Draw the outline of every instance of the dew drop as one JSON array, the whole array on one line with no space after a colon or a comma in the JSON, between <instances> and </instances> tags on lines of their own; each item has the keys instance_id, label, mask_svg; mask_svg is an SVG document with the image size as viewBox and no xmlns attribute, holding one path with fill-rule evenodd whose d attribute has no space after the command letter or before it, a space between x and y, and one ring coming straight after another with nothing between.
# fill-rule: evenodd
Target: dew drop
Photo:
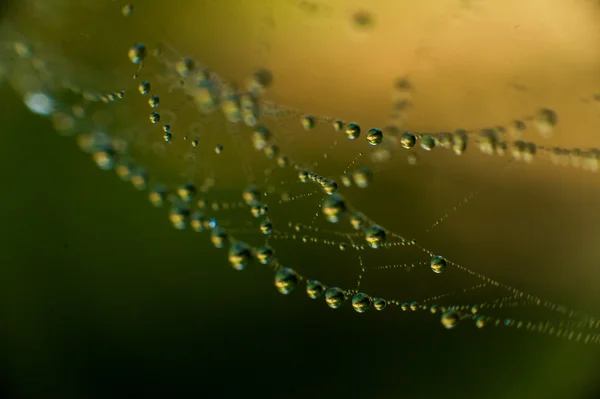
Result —
<instances>
[{"instance_id":1,"label":"dew drop","mask_svg":"<svg viewBox=\"0 0 600 399\"><path fill-rule=\"evenodd\" d=\"M380 144L383 140L383 133L380 129L376 128L371 128L367 133L366 138L368 142L371 146L376 146Z\"/></svg>"},{"instance_id":2,"label":"dew drop","mask_svg":"<svg viewBox=\"0 0 600 399\"><path fill-rule=\"evenodd\" d=\"M447 329L451 329L455 328L458 323L459 319L458 315L455 311L451 310L450 311L444 312L441 317L441 324Z\"/></svg>"},{"instance_id":3,"label":"dew drop","mask_svg":"<svg viewBox=\"0 0 600 399\"><path fill-rule=\"evenodd\" d=\"M380 226L373 225L368 228L365 232L365 239L367 243L370 247L375 249L380 247L385 244L387 237L386 233Z\"/></svg>"},{"instance_id":4,"label":"dew drop","mask_svg":"<svg viewBox=\"0 0 600 399\"><path fill-rule=\"evenodd\" d=\"M145 46L141 44L135 44L130 48L128 52L128 56L129 58L132 63L137 64L144 61L145 58L147 54L147 50Z\"/></svg>"},{"instance_id":5,"label":"dew drop","mask_svg":"<svg viewBox=\"0 0 600 399\"><path fill-rule=\"evenodd\" d=\"M412 133L407 131L402 134L400 140L401 146L405 149L409 149L413 147L416 143L416 138L414 134Z\"/></svg>"},{"instance_id":6,"label":"dew drop","mask_svg":"<svg viewBox=\"0 0 600 399\"><path fill-rule=\"evenodd\" d=\"M326 303L330 308L335 309L339 308L344 302L346 298L343 290L337 287L331 287L326 290L324 294Z\"/></svg>"},{"instance_id":7,"label":"dew drop","mask_svg":"<svg viewBox=\"0 0 600 399\"><path fill-rule=\"evenodd\" d=\"M433 272L437 274L444 272L447 266L447 262L446 261L443 257L439 256L435 256L431 258L430 262L430 266Z\"/></svg>"},{"instance_id":8,"label":"dew drop","mask_svg":"<svg viewBox=\"0 0 600 399\"><path fill-rule=\"evenodd\" d=\"M245 270L248 265L251 261L252 257L252 253L249 246L242 242L235 242L230 247L228 255L228 259L230 263L234 269L240 271Z\"/></svg>"},{"instance_id":9,"label":"dew drop","mask_svg":"<svg viewBox=\"0 0 600 399\"><path fill-rule=\"evenodd\" d=\"M323 295L324 291L325 293L326 288L322 283L316 280L309 280L307 283L306 288L306 292L309 298L314 299L316 299Z\"/></svg>"},{"instance_id":10,"label":"dew drop","mask_svg":"<svg viewBox=\"0 0 600 399\"><path fill-rule=\"evenodd\" d=\"M352 298L352 306L355 311L359 313L363 313L370 309L372 305L372 301L370 297L366 294L362 293L357 293L359 294L355 294Z\"/></svg>"},{"instance_id":11,"label":"dew drop","mask_svg":"<svg viewBox=\"0 0 600 399\"><path fill-rule=\"evenodd\" d=\"M278 270L275 274L275 287L280 293L285 295L290 294L294 290L298 283L300 279L299 275L292 269L283 267Z\"/></svg>"},{"instance_id":12,"label":"dew drop","mask_svg":"<svg viewBox=\"0 0 600 399\"><path fill-rule=\"evenodd\" d=\"M353 140L357 139L360 135L361 130L359 125L355 123L350 123L350 124L346 126L345 133L348 138L348 139Z\"/></svg>"}]
</instances>

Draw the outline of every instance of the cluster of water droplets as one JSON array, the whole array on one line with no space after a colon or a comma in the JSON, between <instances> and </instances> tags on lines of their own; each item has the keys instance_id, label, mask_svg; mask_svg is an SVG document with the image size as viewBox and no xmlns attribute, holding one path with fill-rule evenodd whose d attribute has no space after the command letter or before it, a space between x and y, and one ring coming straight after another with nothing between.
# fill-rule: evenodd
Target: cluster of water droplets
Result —
<instances>
[{"instance_id":1,"label":"cluster of water droplets","mask_svg":"<svg viewBox=\"0 0 600 399\"><path fill-rule=\"evenodd\" d=\"M119 177L141 191L147 191L150 202L157 207L168 206L168 218L174 228L205 234L214 247L226 250L228 263L239 272L260 264L273 270L275 290L287 296L301 288L309 298L323 300L329 308L338 309L348 302L357 313L388 310L395 307L405 311L424 311L437 316L444 328L451 329L464 321L471 321L478 329L488 325L520 328L589 343L600 343L600 320L531 295L471 270L416 242L390 231L355 208L343 194L343 189L353 186L366 190L372 181L374 172L366 165L351 165L337 177L320 175L314 165L296 161L278 146L275 133L279 119L292 118L307 132L325 125L342 140L357 141L364 134L364 146L380 147L388 142L400 151L407 151L409 163L414 163L414 149L418 147L426 151L450 150L458 156L473 148L485 154L500 156L510 155L514 160L530 163L539 158L547 158L557 165L578 167L596 172L600 165L600 150L550 147L522 140L524 130L534 127L543 138L551 135L560 118L551 108L542 108L531 115L502 125L474 130L456 129L450 132L428 132L404 131L401 127L412 104L410 80L403 78L393 84L396 95L393 124L383 127L363 126L358 122L306 114L302 111L264 101L263 97L273 83L273 74L266 69L257 69L242 86L227 80L190 57L169 58L141 43L133 43L123 56L133 65L130 85L110 92L96 92L54 77L50 66L40 72L40 60L25 42L10 43L17 60L13 64L12 74L27 74L34 81L43 73L52 77L35 90L24 92L24 102L32 112L50 118L57 131L75 137L81 149L89 154L102 170L114 170ZM248 146L268 162L262 186L251 181L234 201L210 201L206 199L216 181L208 175L199 185L192 174L184 184L168 186L153 178L146 168L134 161L132 147L140 143L99 127L88 114L92 108L109 106L133 95L148 109L141 131L154 136L153 125L158 126L165 146L186 143L194 162L195 152L208 147L216 156L230 150L223 143L212 143L164 116L168 114L166 102L155 88L165 89L164 80L172 83L167 92L180 90L203 118L212 118L226 129L231 143L238 143L237 129L242 129L249 139ZM452 268L473 278L476 283L471 287L418 301L379 297L360 290L363 273L369 268L391 269L416 267L429 268L432 275L442 275ZM306 276L299 270L288 267L271 243L280 240L314 241L346 251L355 251L361 267L357 288L344 288ZM290 170L299 183L314 186L318 190L300 196L323 196L312 224L279 225L270 218L270 205L281 205L298 199L286 192L281 193L268 182L276 169ZM421 253L421 263L377 266L367 264L368 251L379 251L395 247L410 247ZM485 310L508 309L533 305L561 315L560 322L520 320L487 314ZM506 295L496 299L468 305L449 304L442 300L455 294L482 289L488 287L503 289ZM220 216L222 212L243 212L251 222L229 227ZM316 219L320 218L333 227L344 225L350 230L333 230L332 238L320 238L326 231ZM262 245L253 245L235 237L247 235L265 237ZM154 62L166 70L160 80L147 70ZM123 16L130 17L135 11L131 4L120 9ZM70 92L75 100L60 100L62 92Z\"/></svg>"}]
</instances>

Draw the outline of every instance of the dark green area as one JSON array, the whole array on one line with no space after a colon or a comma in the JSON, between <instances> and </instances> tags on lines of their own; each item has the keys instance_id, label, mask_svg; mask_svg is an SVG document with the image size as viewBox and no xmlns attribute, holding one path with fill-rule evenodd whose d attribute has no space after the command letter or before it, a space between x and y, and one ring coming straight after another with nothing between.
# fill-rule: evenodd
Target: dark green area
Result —
<instances>
[{"instance_id":1,"label":"dark green area","mask_svg":"<svg viewBox=\"0 0 600 399\"><path fill-rule=\"evenodd\" d=\"M261 267L253 267L238 273L226 264L226 253L210 247L207 236L171 229L164 210L153 209L143 193L136 192L110 172L102 172L77 147L74 140L55 135L46 119L30 115L13 92L3 87L0 120L5 139L0 154L4 192L1 218L3 227L0 276L0 392L5 398L277 397L458 398L570 398L593 397L591 373L598 368L596 349L530 333L500 329L477 330L470 323L446 332L435 317L394 311L357 315L347 304L339 311L329 310L323 301L310 300L301 291L283 297L273 288L272 273ZM301 250L293 255L297 263L314 262L314 256Z\"/></svg>"}]
</instances>

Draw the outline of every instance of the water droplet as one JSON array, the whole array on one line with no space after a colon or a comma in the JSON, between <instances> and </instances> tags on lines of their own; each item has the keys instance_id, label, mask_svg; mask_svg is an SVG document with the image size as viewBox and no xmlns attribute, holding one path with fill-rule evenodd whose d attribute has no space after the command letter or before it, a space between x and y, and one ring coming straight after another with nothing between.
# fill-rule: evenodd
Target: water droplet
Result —
<instances>
[{"instance_id":1,"label":"water droplet","mask_svg":"<svg viewBox=\"0 0 600 399\"><path fill-rule=\"evenodd\" d=\"M142 81L138 86L138 92L143 95L144 95L148 94L151 88L151 86L149 82L147 81Z\"/></svg>"},{"instance_id":2,"label":"water droplet","mask_svg":"<svg viewBox=\"0 0 600 399\"><path fill-rule=\"evenodd\" d=\"M275 286L277 290L281 293L285 295L290 294L294 290L298 283L300 279L299 275L292 269L283 267L278 270L275 274Z\"/></svg>"},{"instance_id":3,"label":"water droplet","mask_svg":"<svg viewBox=\"0 0 600 399\"><path fill-rule=\"evenodd\" d=\"M451 310L450 311L444 312L441 317L441 322L443 326L447 329L453 329L458 324L459 318L458 314L455 311Z\"/></svg>"},{"instance_id":4,"label":"water droplet","mask_svg":"<svg viewBox=\"0 0 600 399\"><path fill-rule=\"evenodd\" d=\"M152 124L156 124L160 122L160 114L157 112L152 112L149 117L149 119Z\"/></svg>"},{"instance_id":5,"label":"water droplet","mask_svg":"<svg viewBox=\"0 0 600 399\"><path fill-rule=\"evenodd\" d=\"M149 98L148 102L151 108L155 108L159 106L160 102L160 98L158 96L154 95Z\"/></svg>"},{"instance_id":6,"label":"water droplet","mask_svg":"<svg viewBox=\"0 0 600 399\"><path fill-rule=\"evenodd\" d=\"M385 244L387 236L385 231L379 226L374 225L370 227L365 231L365 239L368 245L372 248L378 248Z\"/></svg>"},{"instance_id":7,"label":"water droplet","mask_svg":"<svg viewBox=\"0 0 600 399\"><path fill-rule=\"evenodd\" d=\"M486 326L486 320L485 316L479 316L478 318L477 316L475 323L477 328L481 328L480 329Z\"/></svg>"},{"instance_id":8,"label":"water droplet","mask_svg":"<svg viewBox=\"0 0 600 399\"><path fill-rule=\"evenodd\" d=\"M337 223L346 210L346 206L345 203L341 197L335 194L325 198L322 207L322 211L325 217L329 222L333 223Z\"/></svg>"},{"instance_id":9,"label":"water droplet","mask_svg":"<svg viewBox=\"0 0 600 399\"><path fill-rule=\"evenodd\" d=\"M313 129L315 125L315 122L314 117L310 116L304 116L301 120L302 127L306 130L308 131Z\"/></svg>"},{"instance_id":10,"label":"water droplet","mask_svg":"<svg viewBox=\"0 0 600 399\"><path fill-rule=\"evenodd\" d=\"M228 259L233 268L239 271L244 270L252 260L252 253L249 246L242 242L235 242L230 247L228 255Z\"/></svg>"},{"instance_id":11,"label":"water droplet","mask_svg":"<svg viewBox=\"0 0 600 399\"><path fill-rule=\"evenodd\" d=\"M121 12L124 17L127 17L131 15L134 9L134 6L131 4L126 4L126 5L122 7Z\"/></svg>"},{"instance_id":12,"label":"water droplet","mask_svg":"<svg viewBox=\"0 0 600 399\"><path fill-rule=\"evenodd\" d=\"M274 249L267 245L257 249L255 252L255 255L258 261L262 264L268 264L273 260L274 254Z\"/></svg>"},{"instance_id":13,"label":"water droplet","mask_svg":"<svg viewBox=\"0 0 600 399\"><path fill-rule=\"evenodd\" d=\"M360 135L361 130L359 125L355 123L351 123L346 126L345 133L348 138L348 139L353 140L357 139Z\"/></svg>"},{"instance_id":14,"label":"water droplet","mask_svg":"<svg viewBox=\"0 0 600 399\"><path fill-rule=\"evenodd\" d=\"M435 146L435 139L430 135L424 135L422 136L421 137L421 146L424 150L429 151L431 151Z\"/></svg>"},{"instance_id":15,"label":"water droplet","mask_svg":"<svg viewBox=\"0 0 600 399\"><path fill-rule=\"evenodd\" d=\"M270 235L272 232L273 227L272 224L269 220L263 220L260 225L260 229L262 233L266 235Z\"/></svg>"},{"instance_id":16,"label":"water droplet","mask_svg":"<svg viewBox=\"0 0 600 399\"><path fill-rule=\"evenodd\" d=\"M342 305L346 298L344 292L340 288L336 287L329 287L325 292L324 297L325 295L325 300L328 306L333 309L337 309Z\"/></svg>"},{"instance_id":17,"label":"water droplet","mask_svg":"<svg viewBox=\"0 0 600 399\"><path fill-rule=\"evenodd\" d=\"M344 124L341 120L337 120L333 122L333 127L336 132L341 132L344 128Z\"/></svg>"},{"instance_id":18,"label":"water droplet","mask_svg":"<svg viewBox=\"0 0 600 399\"><path fill-rule=\"evenodd\" d=\"M366 137L368 142L371 146L376 146L380 144L383 140L383 133L380 129L376 128L371 128L367 133Z\"/></svg>"},{"instance_id":19,"label":"water droplet","mask_svg":"<svg viewBox=\"0 0 600 399\"><path fill-rule=\"evenodd\" d=\"M361 166L352 173L353 180L357 187L362 188L366 188L370 185L373 175L369 168L365 166Z\"/></svg>"},{"instance_id":20,"label":"water droplet","mask_svg":"<svg viewBox=\"0 0 600 399\"><path fill-rule=\"evenodd\" d=\"M55 105L54 101L51 97L44 93L27 93L24 97L24 103L30 110L32 112L39 115L46 116L51 115L55 109Z\"/></svg>"},{"instance_id":21,"label":"water droplet","mask_svg":"<svg viewBox=\"0 0 600 399\"><path fill-rule=\"evenodd\" d=\"M373 301L374 307L377 311L381 311L385 309L387 306L387 302L385 299L381 298L373 298Z\"/></svg>"},{"instance_id":22,"label":"water droplet","mask_svg":"<svg viewBox=\"0 0 600 399\"><path fill-rule=\"evenodd\" d=\"M447 262L446 261L443 257L439 256L435 256L430 259L430 266L433 271L437 274L444 272L447 266Z\"/></svg>"},{"instance_id":23,"label":"water droplet","mask_svg":"<svg viewBox=\"0 0 600 399\"><path fill-rule=\"evenodd\" d=\"M135 44L130 48L128 52L128 56L131 62L135 64L142 62L145 58L147 54L147 50L145 46L141 44Z\"/></svg>"},{"instance_id":24,"label":"water droplet","mask_svg":"<svg viewBox=\"0 0 600 399\"><path fill-rule=\"evenodd\" d=\"M414 134L410 132L407 131L402 134L400 140L401 146L406 149L409 149L413 147L416 143L416 138Z\"/></svg>"},{"instance_id":25,"label":"water droplet","mask_svg":"<svg viewBox=\"0 0 600 399\"><path fill-rule=\"evenodd\" d=\"M320 297L325 292L326 288L322 283L316 280L309 280L307 283L306 288L306 292L310 299L316 299Z\"/></svg>"},{"instance_id":26,"label":"water droplet","mask_svg":"<svg viewBox=\"0 0 600 399\"><path fill-rule=\"evenodd\" d=\"M352 297L352 306L355 311L359 313L363 313L370 309L372 304L372 301L370 297L366 294L362 293L358 293Z\"/></svg>"}]
</instances>

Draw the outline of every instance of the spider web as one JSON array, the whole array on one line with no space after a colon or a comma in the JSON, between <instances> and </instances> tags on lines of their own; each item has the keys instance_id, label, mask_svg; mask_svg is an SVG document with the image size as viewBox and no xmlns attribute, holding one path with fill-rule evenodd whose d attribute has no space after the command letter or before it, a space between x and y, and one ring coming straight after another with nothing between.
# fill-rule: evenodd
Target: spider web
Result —
<instances>
[{"instance_id":1,"label":"spider web","mask_svg":"<svg viewBox=\"0 0 600 399\"><path fill-rule=\"evenodd\" d=\"M540 272L565 266L559 249L538 250L544 246L581 245L585 238L568 239L547 229L557 223L587 227L588 218L553 213L573 204L593 205L592 193L598 190L595 176L600 160L598 150L577 137L572 140L583 148L566 145L561 113L543 103L501 120L481 121L475 114L467 126L452 125L453 117L440 116L441 123L419 115L420 91L431 91L425 76L437 62L425 37L416 49L426 66L415 70L406 69L389 81L386 96L370 97L360 87L379 84L360 61L349 66L350 72L359 66L365 78L354 87L340 87L338 94L326 87L317 92L308 77L320 76L319 65L309 66L305 76L290 77L278 69L275 54L283 45L276 37L279 17L286 12L317 27L333 15L349 15L348 37L360 46L374 28L364 10L348 12L329 4L303 1L276 8L272 2L260 3L265 11L249 31L254 48L237 47L233 59L229 49L215 57L213 44L200 44L191 57L178 48L191 48L188 37L165 40L164 26L149 26L140 32L128 24L131 19L145 17L141 6L124 18L121 3L100 8L106 19L123 25L122 37L133 37L125 46L114 46L114 39L94 41L94 49L83 56L59 53L39 37L32 39L7 25L3 52L9 80L33 112L47 116L60 134L73 137L101 168L115 171L120 178L147 192L152 203L166 209L169 223L184 234L199 233L222 249L234 269L271 268L277 289L284 294L308 290L331 307L352 308L358 312L424 312L438 318L447 329L467 323L482 328L514 328L587 343L600 343L600 320L572 306L520 289L513 272L516 267L529 267ZM597 117L597 94L579 93L580 116ZM383 142L370 147L365 137L374 126L383 132ZM135 42L145 46L142 61L132 65L130 54ZM311 253L315 262L296 264L295 253ZM348 124L360 125L361 134L354 140L349 139ZM100 76L90 65L109 65L113 72ZM431 270L437 261L447 265L441 274ZM340 106L326 106L327 97L338 97ZM407 137L416 140L410 150L402 147ZM222 46L227 47L233 39L222 33ZM141 82L149 82L149 92L142 95ZM212 3L205 1L203 12L211 12ZM92 41L81 35L81 48ZM288 45L291 49L300 39L292 38ZM338 120L344 125L340 132L334 127ZM588 187L586 194L577 193L579 187ZM552 235L545 242L540 230ZM242 24L233 15L228 23ZM293 79L306 83L306 91Z\"/></svg>"}]
</instances>

